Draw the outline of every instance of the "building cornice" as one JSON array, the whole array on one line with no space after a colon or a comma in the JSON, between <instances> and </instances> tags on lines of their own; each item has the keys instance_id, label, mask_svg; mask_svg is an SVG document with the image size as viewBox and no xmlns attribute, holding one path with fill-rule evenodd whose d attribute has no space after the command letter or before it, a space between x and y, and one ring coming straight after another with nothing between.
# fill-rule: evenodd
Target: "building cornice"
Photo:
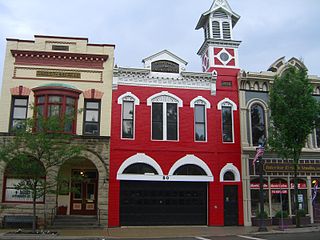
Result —
<instances>
[{"instance_id":1,"label":"building cornice","mask_svg":"<svg viewBox=\"0 0 320 240\"><path fill-rule=\"evenodd\" d=\"M216 75L212 75L211 73L185 72L180 74L160 73L162 74L150 72L150 69L128 68L114 68L114 75L113 88L117 88L118 85L143 86L152 87L175 88L195 89L206 90L211 90L213 96L215 95L216 87Z\"/></svg>"},{"instance_id":2,"label":"building cornice","mask_svg":"<svg viewBox=\"0 0 320 240\"><path fill-rule=\"evenodd\" d=\"M198 55L202 55L205 50L210 46L212 45L216 46L227 47L238 48L242 41L231 40L217 39L206 39L204 43L202 45L197 53Z\"/></svg>"},{"instance_id":3,"label":"building cornice","mask_svg":"<svg viewBox=\"0 0 320 240\"><path fill-rule=\"evenodd\" d=\"M60 52L42 51L22 50L11 50L12 56L16 57L33 58L48 58L67 59L89 61L103 61L103 62L107 61L107 60L109 56L104 54L96 54L80 53Z\"/></svg>"}]
</instances>

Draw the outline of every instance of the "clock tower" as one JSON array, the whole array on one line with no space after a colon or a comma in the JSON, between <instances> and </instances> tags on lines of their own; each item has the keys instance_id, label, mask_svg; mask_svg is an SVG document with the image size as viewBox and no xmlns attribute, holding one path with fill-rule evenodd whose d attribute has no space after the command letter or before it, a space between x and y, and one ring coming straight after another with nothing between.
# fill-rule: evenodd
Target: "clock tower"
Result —
<instances>
[{"instance_id":1,"label":"clock tower","mask_svg":"<svg viewBox=\"0 0 320 240\"><path fill-rule=\"evenodd\" d=\"M214 0L214 1L210 9L201 15L200 19L196 27L196 30L203 28L204 32L204 42L198 52L202 59L202 68L204 72L212 72L215 70L220 73L219 68L239 69L238 56L238 48L241 42L239 41L233 40L233 29L236 24L240 18L240 16L234 12L232 10L230 6L226 0Z\"/></svg>"}]
</instances>

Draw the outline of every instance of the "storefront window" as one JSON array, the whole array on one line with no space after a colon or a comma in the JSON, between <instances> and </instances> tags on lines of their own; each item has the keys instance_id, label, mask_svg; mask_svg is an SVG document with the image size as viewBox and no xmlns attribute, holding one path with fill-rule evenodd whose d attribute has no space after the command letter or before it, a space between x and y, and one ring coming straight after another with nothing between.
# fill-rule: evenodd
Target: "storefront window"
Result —
<instances>
[{"instance_id":1,"label":"storefront window","mask_svg":"<svg viewBox=\"0 0 320 240\"><path fill-rule=\"evenodd\" d=\"M253 179L251 182L250 186L251 190L251 211L252 217L256 217L259 214L260 210L260 186L259 179ZM268 214L269 216L269 206L268 187L268 183L266 179L264 179L264 189L263 193L264 197L264 209Z\"/></svg>"},{"instance_id":2,"label":"storefront window","mask_svg":"<svg viewBox=\"0 0 320 240\"><path fill-rule=\"evenodd\" d=\"M288 189L288 185L286 180L282 179L275 179L271 181L271 187L270 185L271 191L272 216L275 216L277 212L282 211L289 213L289 206Z\"/></svg>"},{"instance_id":3,"label":"storefront window","mask_svg":"<svg viewBox=\"0 0 320 240\"><path fill-rule=\"evenodd\" d=\"M307 189L307 185L305 180L301 179L299 179L298 182L298 205L299 209L301 209L305 210L306 213L308 213L308 206ZM294 180L291 180L291 206L292 214L295 215L295 202L296 204L294 193Z\"/></svg>"}]
</instances>

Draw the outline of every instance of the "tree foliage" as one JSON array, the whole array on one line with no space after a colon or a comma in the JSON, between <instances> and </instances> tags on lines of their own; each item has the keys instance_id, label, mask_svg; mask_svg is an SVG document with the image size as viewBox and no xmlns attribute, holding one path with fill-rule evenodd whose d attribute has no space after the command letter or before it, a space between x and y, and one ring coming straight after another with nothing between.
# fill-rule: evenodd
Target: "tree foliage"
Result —
<instances>
[{"instance_id":1,"label":"tree foliage","mask_svg":"<svg viewBox=\"0 0 320 240\"><path fill-rule=\"evenodd\" d=\"M294 166L295 196L295 202L298 203L298 193L297 170L302 149L305 145L308 136L314 129L319 120L319 104L316 99L312 96L313 91L313 87L308 78L306 69L300 69L293 67L289 67L282 75L275 78L274 83L270 91L270 97L271 123L270 134L268 142L272 149L280 156L285 159L292 159ZM296 204L296 214L298 210L298 204ZM297 227L301 224L297 221Z\"/></svg>"},{"instance_id":2,"label":"tree foliage","mask_svg":"<svg viewBox=\"0 0 320 240\"><path fill-rule=\"evenodd\" d=\"M40 198L43 198L47 193L56 191L59 176L57 170L68 160L79 156L81 151L81 146L72 143L73 136L69 134L65 134L64 131L67 119L62 121L60 117L55 117L46 118L40 117L25 120L21 128L15 130L14 135L9 141L4 142L0 149L0 159L6 163L6 174L11 177L20 180L19 184L14 185L16 189L26 191L31 194L33 202L33 212L34 216L33 231L35 231L36 222L36 205ZM57 177L48 177L50 174Z\"/></svg>"}]
</instances>

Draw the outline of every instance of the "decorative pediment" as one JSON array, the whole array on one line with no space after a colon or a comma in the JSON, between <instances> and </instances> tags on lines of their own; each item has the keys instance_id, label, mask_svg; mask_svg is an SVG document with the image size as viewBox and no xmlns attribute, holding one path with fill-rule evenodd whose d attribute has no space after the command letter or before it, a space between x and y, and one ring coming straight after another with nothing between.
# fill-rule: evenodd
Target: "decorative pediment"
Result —
<instances>
[{"instance_id":1,"label":"decorative pediment","mask_svg":"<svg viewBox=\"0 0 320 240\"><path fill-rule=\"evenodd\" d=\"M171 52L167 50L163 50L163 51L157 53L153 55L142 60L145 66L145 68L151 69L152 72L173 73L177 73L178 75L181 71L185 71L186 69L187 62Z\"/></svg>"}]
</instances>

